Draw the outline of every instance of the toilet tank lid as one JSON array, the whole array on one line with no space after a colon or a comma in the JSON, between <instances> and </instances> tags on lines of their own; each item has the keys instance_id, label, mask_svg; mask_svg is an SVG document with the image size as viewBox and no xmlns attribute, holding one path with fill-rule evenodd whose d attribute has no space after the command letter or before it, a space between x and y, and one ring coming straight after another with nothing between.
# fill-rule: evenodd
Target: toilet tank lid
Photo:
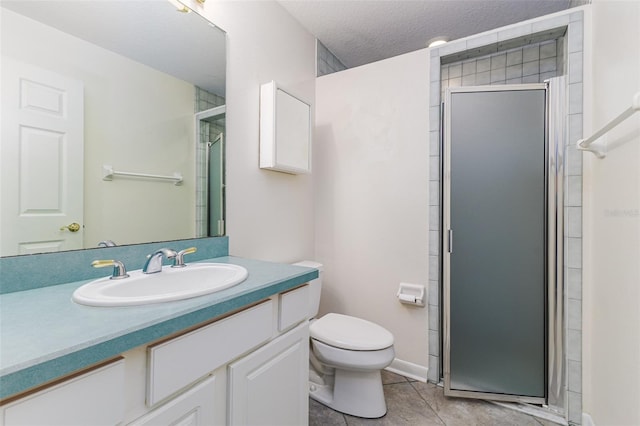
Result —
<instances>
[{"instance_id":1,"label":"toilet tank lid","mask_svg":"<svg viewBox=\"0 0 640 426\"><path fill-rule=\"evenodd\" d=\"M324 270L323 269L323 265L320 263L314 261L306 260L302 260L304 261L297 262L292 265L296 266L300 266L318 269L320 271Z\"/></svg>"}]
</instances>

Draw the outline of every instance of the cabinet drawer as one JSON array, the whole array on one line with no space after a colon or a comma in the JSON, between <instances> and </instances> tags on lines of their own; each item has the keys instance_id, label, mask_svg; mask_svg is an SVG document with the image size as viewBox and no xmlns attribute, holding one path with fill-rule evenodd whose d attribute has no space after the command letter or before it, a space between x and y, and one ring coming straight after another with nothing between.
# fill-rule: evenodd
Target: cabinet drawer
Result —
<instances>
[{"instance_id":1,"label":"cabinet drawer","mask_svg":"<svg viewBox=\"0 0 640 426\"><path fill-rule=\"evenodd\" d=\"M258 305L168 341L149 347L148 352L147 405L152 406L221 366L270 339L272 335L273 302L269 300Z\"/></svg>"},{"instance_id":2,"label":"cabinet drawer","mask_svg":"<svg viewBox=\"0 0 640 426\"><path fill-rule=\"evenodd\" d=\"M302 286L284 293L279 296L279 331L283 331L304 320L308 319L309 313L309 286L307 285Z\"/></svg>"},{"instance_id":3,"label":"cabinet drawer","mask_svg":"<svg viewBox=\"0 0 640 426\"><path fill-rule=\"evenodd\" d=\"M18 425L115 425L121 423L124 419L124 360L120 360L49 387L2 407L2 424L7 426Z\"/></svg>"}]
</instances>

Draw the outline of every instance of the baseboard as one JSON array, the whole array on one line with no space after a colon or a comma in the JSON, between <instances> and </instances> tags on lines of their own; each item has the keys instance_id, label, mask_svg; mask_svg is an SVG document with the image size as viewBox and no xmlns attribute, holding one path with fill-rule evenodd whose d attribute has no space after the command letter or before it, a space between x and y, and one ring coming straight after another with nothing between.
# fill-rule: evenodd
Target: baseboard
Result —
<instances>
[{"instance_id":1,"label":"baseboard","mask_svg":"<svg viewBox=\"0 0 640 426\"><path fill-rule=\"evenodd\" d=\"M401 360L395 357L391 364L385 369L394 373L399 374L412 379L423 382L426 382L427 380L428 367L416 364Z\"/></svg>"},{"instance_id":2,"label":"baseboard","mask_svg":"<svg viewBox=\"0 0 640 426\"><path fill-rule=\"evenodd\" d=\"M595 426L595 424L591 416L587 413L582 412L582 426Z\"/></svg>"}]
</instances>

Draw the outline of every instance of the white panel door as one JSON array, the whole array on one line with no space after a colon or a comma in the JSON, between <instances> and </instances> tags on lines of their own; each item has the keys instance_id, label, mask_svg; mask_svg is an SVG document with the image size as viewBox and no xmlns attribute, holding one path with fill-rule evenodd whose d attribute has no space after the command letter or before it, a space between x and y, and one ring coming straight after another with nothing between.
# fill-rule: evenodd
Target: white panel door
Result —
<instances>
[{"instance_id":1,"label":"white panel door","mask_svg":"<svg viewBox=\"0 0 640 426\"><path fill-rule=\"evenodd\" d=\"M289 425L296 426L308 424L308 351L309 343L308 324L305 322L245 357L229 365L229 409L228 424L232 426L285 426Z\"/></svg>"},{"instance_id":2,"label":"white panel door","mask_svg":"<svg viewBox=\"0 0 640 426\"><path fill-rule=\"evenodd\" d=\"M75 249L82 248L83 230L83 138L84 126L83 83L31 65L2 56L2 136L0 147L2 205L0 210L1 222L0 255L4 256ZM80 224L80 229L74 232L70 231L74 227L62 228L73 223Z\"/></svg>"}]
</instances>

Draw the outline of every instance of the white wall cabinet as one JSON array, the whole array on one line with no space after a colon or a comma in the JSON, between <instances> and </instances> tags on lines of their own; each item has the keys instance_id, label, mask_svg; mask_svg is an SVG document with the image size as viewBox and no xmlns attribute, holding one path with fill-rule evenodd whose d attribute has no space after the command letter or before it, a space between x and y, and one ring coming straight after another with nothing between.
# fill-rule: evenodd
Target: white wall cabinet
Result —
<instances>
[{"instance_id":1,"label":"white wall cabinet","mask_svg":"<svg viewBox=\"0 0 640 426\"><path fill-rule=\"evenodd\" d=\"M0 407L0 426L29 425L111 425L152 426L257 425L305 425L308 420L308 346L307 299L296 296L308 292L303 286L260 303L181 335L129 351L116 360L7 403ZM305 309L294 306L304 301ZM283 323L290 327L284 333Z\"/></svg>"},{"instance_id":2,"label":"white wall cabinet","mask_svg":"<svg viewBox=\"0 0 640 426\"><path fill-rule=\"evenodd\" d=\"M236 426L287 425L298 426L308 423L308 324L302 324L243 358L229 365L229 424Z\"/></svg>"}]
</instances>

